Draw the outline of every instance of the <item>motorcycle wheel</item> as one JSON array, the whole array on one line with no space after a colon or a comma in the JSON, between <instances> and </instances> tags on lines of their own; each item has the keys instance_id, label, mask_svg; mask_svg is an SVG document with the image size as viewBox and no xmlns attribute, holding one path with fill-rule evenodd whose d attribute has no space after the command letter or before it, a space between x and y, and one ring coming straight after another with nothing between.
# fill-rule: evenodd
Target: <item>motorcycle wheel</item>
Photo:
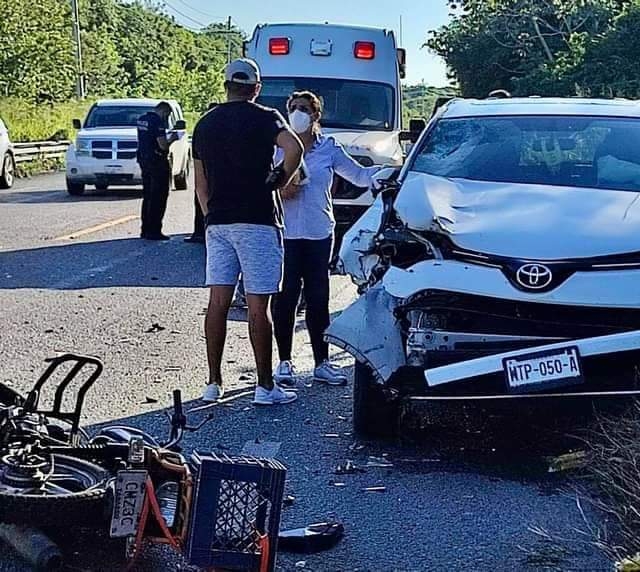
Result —
<instances>
[{"instance_id":1,"label":"motorcycle wheel","mask_svg":"<svg viewBox=\"0 0 640 572\"><path fill-rule=\"evenodd\" d=\"M34 456L26 462L18 462L9 455L5 455L0 462L0 522L29 525L41 527L94 526L105 520L105 504L106 488L110 477L109 472L94 463L71 457L54 454L47 460ZM38 481L28 478L37 470L50 473L46 478Z\"/></svg>"}]
</instances>

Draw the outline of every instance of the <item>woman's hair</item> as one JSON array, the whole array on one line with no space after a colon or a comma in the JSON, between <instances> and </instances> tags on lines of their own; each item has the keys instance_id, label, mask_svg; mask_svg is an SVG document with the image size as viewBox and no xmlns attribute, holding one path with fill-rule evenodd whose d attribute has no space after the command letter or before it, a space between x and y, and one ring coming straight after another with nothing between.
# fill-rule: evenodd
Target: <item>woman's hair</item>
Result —
<instances>
[{"instance_id":1,"label":"woman's hair","mask_svg":"<svg viewBox=\"0 0 640 572\"><path fill-rule=\"evenodd\" d=\"M294 99L305 99L309 103L314 114L318 114L318 115L322 113L322 103L319 97L314 93L310 91L294 91L290 96L287 101L287 110ZM313 130L316 134L320 132L320 127L318 123L314 122Z\"/></svg>"}]
</instances>

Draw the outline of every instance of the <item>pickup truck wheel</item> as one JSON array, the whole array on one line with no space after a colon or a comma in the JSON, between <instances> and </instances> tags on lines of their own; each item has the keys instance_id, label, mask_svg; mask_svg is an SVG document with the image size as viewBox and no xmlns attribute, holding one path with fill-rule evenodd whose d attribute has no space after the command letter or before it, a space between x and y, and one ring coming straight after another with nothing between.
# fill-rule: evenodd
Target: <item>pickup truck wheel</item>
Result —
<instances>
[{"instance_id":1,"label":"pickup truck wheel","mask_svg":"<svg viewBox=\"0 0 640 572\"><path fill-rule=\"evenodd\" d=\"M388 390L375 381L373 373L369 366L356 362L354 376L353 401L353 427L355 432L361 436L382 438L394 436L397 432L399 417L399 406L397 401Z\"/></svg>"},{"instance_id":2,"label":"pickup truck wheel","mask_svg":"<svg viewBox=\"0 0 640 572\"><path fill-rule=\"evenodd\" d=\"M15 169L15 162L13 156L9 153L5 153L3 158L0 170L0 189L8 189L13 186Z\"/></svg>"},{"instance_id":3,"label":"pickup truck wheel","mask_svg":"<svg viewBox=\"0 0 640 572\"><path fill-rule=\"evenodd\" d=\"M85 184L72 181L71 182L68 178L66 182L67 191L70 195L75 196L79 196L83 194L85 190Z\"/></svg>"}]
</instances>

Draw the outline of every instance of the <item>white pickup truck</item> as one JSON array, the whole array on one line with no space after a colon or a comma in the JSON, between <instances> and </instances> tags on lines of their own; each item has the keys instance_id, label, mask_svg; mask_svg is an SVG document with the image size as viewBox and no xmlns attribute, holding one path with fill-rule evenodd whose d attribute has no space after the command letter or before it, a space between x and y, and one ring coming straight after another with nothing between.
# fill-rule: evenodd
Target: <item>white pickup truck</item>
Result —
<instances>
[{"instance_id":1,"label":"white pickup truck","mask_svg":"<svg viewBox=\"0 0 640 572\"><path fill-rule=\"evenodd\" d=\"M153 99L111 99L97 101L90 109L83 123L79 119L74 120L74 127L78 130L76 141L69 146L66 155L66 180L68 193L72 195L80 195L84 192L86 185L94 185L97 190L105 190L110 186L127 186L138 185L142 183L141 171L136 157L137 151L137 133L136 124L139 117L154 108L161 100ZM170 152L174 189L179 190L186 190L190 164L190 146L188 137L184 136L170 145ZM168 130L183 131L187 128L181 107L175 100L167 100L173 109L168 124Z\"/></svg>"},{"instance_id":2,"label":"white pickup truck","mask_svg":"<svg viewBox=\"0 0 640 572\"><path fill-rule=\"evenodd\" d=\"M14 180L15 162L12 145L10 140L8 131L2 119L0 119L0 189L8 189L12 187Z\"/></svg>"}]
</instances>

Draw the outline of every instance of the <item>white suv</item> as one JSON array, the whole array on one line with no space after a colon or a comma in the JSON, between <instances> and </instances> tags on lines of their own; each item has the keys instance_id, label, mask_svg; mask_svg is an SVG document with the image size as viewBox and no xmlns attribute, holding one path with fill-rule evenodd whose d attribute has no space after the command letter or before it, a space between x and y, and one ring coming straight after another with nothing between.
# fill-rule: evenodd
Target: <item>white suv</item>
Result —
<instances>
[{"instance_id":1,"label":"white suv","mask_svg":"<svg viewBox=\"0 0 640 572\"><path fill-rule=\"evenodd\" d=\"M105 190L110 186L130 186L142 183L141 171L137 160L137 121L140 116L154 109L161 100L151 99L112 99L98 101L90 108L83 125L80 120L74 120L74 127L79 130L75 143L69 146L66 156L66 173L67 189L70 195L81 195L88 184L94 185L98 190ZM186 190L190 163L190 146L188 137L184 136L170 145L170 153L174 187L178 190ZM172 109L168 124L168 130L183 131L187 128L182 110L179 104L173 100L167 100Z\"/></svg>"},{"instance_id":2,"label":"white suv","mask_svg":"<svg viewBox=\"0 0 640 572\"><path fill-rule=\"evenodd\" d=\"M14 180L15 162L12 145L10 140L8 131L3 121L0 118L0 189L8 189L12 187Z\"/></svg>"}]
</instances>

